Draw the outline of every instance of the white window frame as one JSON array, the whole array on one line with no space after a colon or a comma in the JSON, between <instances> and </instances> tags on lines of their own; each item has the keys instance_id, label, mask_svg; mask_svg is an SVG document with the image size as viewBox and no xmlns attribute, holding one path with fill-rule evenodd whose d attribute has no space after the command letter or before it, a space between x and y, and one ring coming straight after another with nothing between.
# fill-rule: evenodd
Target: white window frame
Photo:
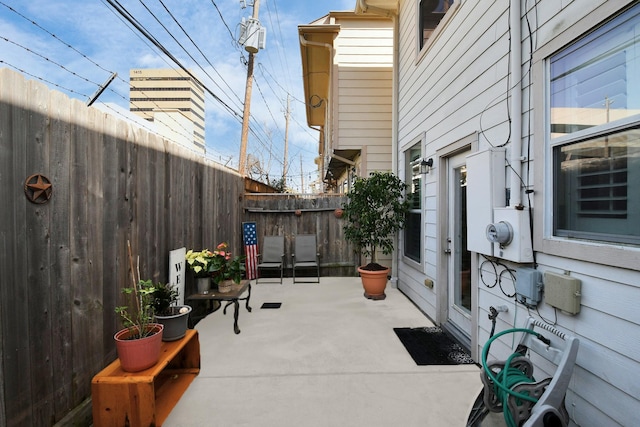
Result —
<instances>
[{"instance_id":1,"label":"white window frame","mask_svg":"<svg viewBox=\"0 0 640 427\"><path fill-rule=\"evenodd\" d=\"M416 31L415 35L416 51L417 53L416 58L416 62L419 62L437 39L451 20L463 0L454 0L454 2L433 32L431 36L424 44L421 49L420 47L421 39L420 30L421 32L420 23L420 6L421 0L415 0L415 25Z\"/></svg>"},{"instance_id":2,"label":"white window frame","mask_svg":"<svg viewBox=\"0 0 640 427\"><path fill-rule=\"evenodd\" d=\"M418 261L405 255L406 228L402 230L401 255L403 262L407 265L421 272L424 272L425 256L424 250L425 240L424 224L425 212L424 206L425 200L425 178L421 176L420 189L420 246L419 250L420 260ZM408 152L417 145L420 147L420 158L424 157L425 141L425 133L423 133L411 140L402 150L404 165L404 174L405 180L408 175L408 169L412 167L408 160ZM405 181L406 185L410 185L411 184Z\"/></svg>"},{"instance_id":3,"label":"white window frame","mask_svg":"<svg viewBox=\"0 0 640 427\"><path fill-rule=\"evenodd\" d=\"M640 117L635 116L609 124L587 129L554 139L551 144L549 131L550 93L549 83L550 79L549 58L555 53L589 32L594 28L594 23L602 22L625 8L617 2L604 2L602 5L590 12L563 31L557 31L557 35L536 51L533 57L533 86L544 90L534 91L534 110L543 113L534 115L535 136L545 141L534 145L534 153L535 188L544 190L534 192L534 222L535 226L534 245L537 252L546 254L640 271L640 265L637 261L640 254L640 246L597 241L592 241L553 236L553 229L553 148L587 136L608 131L621 130L639 121ZM628 4L634 3L628 0Z\"/></svg>"}]
</instances>

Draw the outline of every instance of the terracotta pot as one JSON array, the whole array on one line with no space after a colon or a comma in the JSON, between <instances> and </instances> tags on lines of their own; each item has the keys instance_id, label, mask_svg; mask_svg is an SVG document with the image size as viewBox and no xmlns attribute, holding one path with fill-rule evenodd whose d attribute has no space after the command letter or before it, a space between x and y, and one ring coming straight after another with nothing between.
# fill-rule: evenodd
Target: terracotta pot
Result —
<instances>
[{"instance_id":1,"label":"terracotta pot","mask_svg":"<svg viewBox=\"0 0 640 427\"><path fill-rule=\"evenodd\" d=\"M148 326L157 332L142 339L128 339L132 332L127 328L119 331L114 335L118 357L120 361L122 369L128 372L137 372L151 367L156 364L159 358L162 340L164 326L160 324L152 324Z\"/></svg>"},{"instance_id":2,"label":"terracotta pot","mask_svg":"<svg viewBox=\"0 0 640 427\"><path fill-rule=\"evenodd\" d=\"M176 314L166 315L155 315L156 321L164 326L162 341L174 341L182 338L185 336L188 325L189 314L192 310L192 306L184 305L180 306L171 307ZM178 312L182 309L186 309L182 313Z\"/></svg>"},{"instance_id":3,"label":"terracotta pot","mask_svg":"<svg viewBox=\"0 0 640 427\"><path fill-rule=\"evenodd\" d=\"M382 300L386 298L386 294L384 293L386 286L390 269L376 271L366 270L359 266L358 271L360 274L364 290L364 296L369 299L378 300Z\"/></svg>"}]
</instances>

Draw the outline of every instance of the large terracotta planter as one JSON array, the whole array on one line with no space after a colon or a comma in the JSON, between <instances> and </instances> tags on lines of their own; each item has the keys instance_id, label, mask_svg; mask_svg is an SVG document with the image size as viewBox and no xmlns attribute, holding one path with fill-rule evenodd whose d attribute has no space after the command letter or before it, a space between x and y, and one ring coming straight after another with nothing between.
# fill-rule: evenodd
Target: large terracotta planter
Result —
<instances>
[{"instance_id":1,"label":"large terracotta planter","mask_svg":"<svg viewBox=\"0 0 640 427\"><path fill-rule=\"evenodd\" d=\"M369 299L378 300L382 300L386 298L385 290L390 270L389 268L382 270L373 271L369 270L365 270L359 266L358 271L360 275L364 290L364 296Z\"/></svg>"},{"instance_id":2,"label":"large terracotta planter","mask_svg":"<svg viewBox=\"0 0 640 427\"><path fill-rule=\"evenodd\" d=\"M152 324L148 326L157 332L142 339L128 339L132 332L127 328L119 331L114 335L118 357L120 361L122 369L128 372L137 372L151 367L156 364L159 359L164 326L160 324Z\"/></svg>"},{"instance_id":3,"label":"large terracotta planter","mask_svg":"<svg viewBox=\"0 0 640 427\"><path fill-rule=\"evenodd\" d=\"M171 308L175 314L165 315L155 315L156 321L164 326L162 341L174 341L182 338L185 336L188 325L189 314L192 310L192 306L184 305L182 306L176 306ZM183 312L180 313L181 308Z\"/></svg>"}]
</instances>

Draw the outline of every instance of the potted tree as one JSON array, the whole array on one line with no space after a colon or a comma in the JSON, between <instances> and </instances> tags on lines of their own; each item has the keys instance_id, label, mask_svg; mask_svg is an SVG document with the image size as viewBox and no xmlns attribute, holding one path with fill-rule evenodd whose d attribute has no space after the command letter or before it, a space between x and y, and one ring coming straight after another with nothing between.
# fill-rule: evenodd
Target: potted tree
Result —
<instances>
[{"instance_id":1,"label":"potted tree","mask_svg":"<svg viewBox=\"0 0 640 427\"><path fill-rule=\"evenodd\" d=\"M384 292L390 269L377 263L377 250L387 255L392 253L395 234L404 227L405 221L409 208L409 203L403 199L406 184L396 176L389 172L372 172L368 178L357 178L348 194L348 201L343 207L343 217L345 221L343 228L346 240L354 244L355 252L371 259L370 263L358 268L364 288L364 294L366 298L378 300L386 297Z\"/></svg>"},{"instance_id":2,"label":"potted tree","mask_svg":"<svg viewBox=\"0 0 640 427\"><path fill-rule=\"evenodd\" d=\"M132 298L135 302L134 309L130 310L128 306L118 306L115 310L121 317L125 328L117 332L114 336L118 356L120 360L122 369L129 372L135 372L143 370L155 365L159 358L164 326L154 322L153 293L155 289L150 281L139 281L130 288L125 288L121 291Z\"/></svg>"},{"instance_id":3,"label":"potted tree","mask_svg":"<svg viewBox=\"0 0 640 427\"><path fill-rule=\"evenodd\" d=\"M163 337L162 341L174 341L184 337L188 326L189 313L192 311L192 307L188 305L177 306L176 304L179 295L177 290L169 284L158 283L153 286L154 290L152 295L156 322L164 325Z\"/></svg>"}]
</instances>

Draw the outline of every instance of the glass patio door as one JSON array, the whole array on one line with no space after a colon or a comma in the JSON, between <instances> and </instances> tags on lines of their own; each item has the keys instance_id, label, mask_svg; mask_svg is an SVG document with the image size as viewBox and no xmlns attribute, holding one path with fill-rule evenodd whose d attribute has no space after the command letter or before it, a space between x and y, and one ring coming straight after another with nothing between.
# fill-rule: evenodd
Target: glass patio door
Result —
<instances>
[{"instance_id":1,"label":"glass patio door","mask_svg":"<svg viewBox=\"0 0 640 427\"><path fill-rule=\"evenodd\" d=\"M447 182L448 193L447 197L448 217L447 256L448 286L448 307L447 322L453 326L468 337L471 331L471 255L467 248L467 198L466 187L467 181L465 156L469 153L465 152L448 158L447 165Z\"/></svg>"}]
</instances>

